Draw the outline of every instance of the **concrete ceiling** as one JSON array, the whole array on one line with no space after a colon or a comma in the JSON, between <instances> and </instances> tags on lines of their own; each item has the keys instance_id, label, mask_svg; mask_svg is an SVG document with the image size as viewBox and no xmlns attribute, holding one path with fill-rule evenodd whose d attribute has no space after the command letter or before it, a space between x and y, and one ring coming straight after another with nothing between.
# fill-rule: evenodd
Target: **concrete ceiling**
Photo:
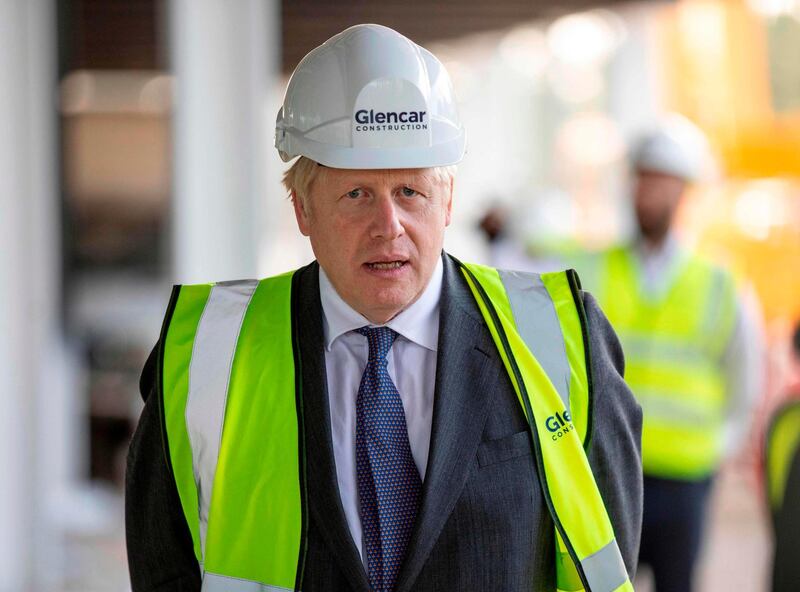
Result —
<instances>
[{"instance_id":1,"label":"concrete ceiling","mask_svg":"<svg viewBox=\"0 0 800 592\"><path fill-rule=\"evenodd\" d=\"M289 73L306 53L334 34L353 24L373 22L392 27L422 44L478 32L505 29L526 20L553 17L572 11L621 3L620 0L438 0L434 2L419 0L349 0L345 2L328 0L281 0L282 26L282 68ZM59 22L60 70L62 74L77 69L168 69L166 0L58 0Z\"/></svg>"}]
</instances>

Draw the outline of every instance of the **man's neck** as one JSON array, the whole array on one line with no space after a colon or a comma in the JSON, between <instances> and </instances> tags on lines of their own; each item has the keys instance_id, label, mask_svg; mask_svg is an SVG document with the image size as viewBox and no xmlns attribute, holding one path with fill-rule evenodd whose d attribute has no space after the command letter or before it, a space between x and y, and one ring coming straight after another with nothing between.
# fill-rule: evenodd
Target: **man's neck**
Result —
<instances>
[{"instance_id":1,"label":"man's neck","mask_svg":"<svg viewBox=\"0 0 800 592\"><path fill-rule=\"evenodd\" d=\"M321 267L319 268L320 278L320 293L323 312L323 324L326 346L329 349L333 341L344 332L369 324L389 326L411 340L435 350L438 331L439 298L441 294L443 279L443 264L440 258L426 287L417 299L391 318L382 323L377 323L354 309L342 299Z\"/></svg>"},{"instance_id":2,"label":"man's neck","mask_svg":"<svg viewBox=\"0 0 800 592\"><path fill-rule=\"evenodd\" d=\"M674 233L669 228L666 232L657 234L640 234L636 242L641 252L648 254L656 254L664 251L669 248L675 241Z\"/></svg>"},{"instance_id":3,"label":"man's neck","mask_svg":"<svg viewBox=\"0 0 800 592\"><path fill-rule=\"evenodd\" d=\"M652 235L642 235L640 238L640 243L643 249L650 252L657 252L662 250L667 240L668 233L664 233L656 236Z\"/></svg>"}]
</instances>

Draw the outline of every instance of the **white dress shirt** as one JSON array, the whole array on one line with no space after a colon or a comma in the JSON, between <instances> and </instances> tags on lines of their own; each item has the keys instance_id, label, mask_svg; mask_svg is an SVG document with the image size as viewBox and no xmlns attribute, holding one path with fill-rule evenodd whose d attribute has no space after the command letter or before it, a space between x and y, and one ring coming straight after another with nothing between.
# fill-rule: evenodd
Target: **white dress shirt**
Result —
<instances>
[{"instance_id":1,"label":"white dress shirt","mask_svg":"<svg viewBox=\"0 0 800 592\"><path fill-rule=\"evenodd\" d=\"M356 397L368 356L368 346L366 337L353 331L361 327L373 325L367 319L352 309L339 295L320 266L319 276L325 345L325 359L332 433L332 441L339 491L346 518L356 547L364 558L362 529L359 512L355 454L356 418ZM405 413L411 451L421 477L424 482L428 457L431 432L439 321L439 303L442 285L443 265L440 258L426 289L413 304L385 324L399 334L388 355L388 372L400 395Z\"/></svg>"}]
</instances>

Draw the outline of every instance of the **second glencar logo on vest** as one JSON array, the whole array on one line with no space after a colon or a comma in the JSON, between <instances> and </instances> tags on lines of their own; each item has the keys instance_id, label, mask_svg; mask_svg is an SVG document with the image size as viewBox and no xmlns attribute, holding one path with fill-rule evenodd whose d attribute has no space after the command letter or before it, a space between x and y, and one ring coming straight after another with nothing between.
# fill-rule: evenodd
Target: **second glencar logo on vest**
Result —
<instances>
[{"instance_id":1,"label":"second glencar logo on vest","mask_svg":"<svg viewBox=\"0 0 800 592\"><path fill-rule=\"evenodd\" d=\"M546 428L552 435L552 440L556 441L560 438L574 429L569 412L565 409L564 411L555 414L548 417L545 422Z\"/></svg>"}]
</instances>

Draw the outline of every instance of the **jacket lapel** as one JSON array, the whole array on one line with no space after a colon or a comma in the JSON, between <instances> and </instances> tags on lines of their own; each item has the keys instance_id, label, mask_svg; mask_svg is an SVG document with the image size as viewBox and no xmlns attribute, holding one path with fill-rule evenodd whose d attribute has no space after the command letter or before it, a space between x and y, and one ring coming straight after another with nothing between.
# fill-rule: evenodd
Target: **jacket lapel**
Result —
<instances>
[{"instance_id":1,"label":"jacket lapel","mask_svg":"<svg viewBox=\"0 0 800 592\"><path fill-rule=\"evenodd\" d=\"M493 390L501 380L502 367L497 356L493 342L471 294L458 269L449 256L444 255L444 278L440 309L440 326L431 439L431 447L420 509L405 561L398 578L396 590L402 592L410 590L457 501L472 467L483 430Z\"/></svg>"},{"instance_id":2,"label":"jacket lapel","mask_svg":"<svg viewBox=\"0 0 800 592\"><path fill-rule=\"evenodd\" d=\"M293 315L297 320L297 340L300 349L304 419L305 445L307 468L307 500L309 510L337 564L347 578L354 590L368 591L369 587L362 561L353 541L340 499L333 452L325 363L323 345L324 341L317 264L313 263L297 272L293 287ZM307 565L306 570L315 567Z\"/></svg>"}]
</instances>

